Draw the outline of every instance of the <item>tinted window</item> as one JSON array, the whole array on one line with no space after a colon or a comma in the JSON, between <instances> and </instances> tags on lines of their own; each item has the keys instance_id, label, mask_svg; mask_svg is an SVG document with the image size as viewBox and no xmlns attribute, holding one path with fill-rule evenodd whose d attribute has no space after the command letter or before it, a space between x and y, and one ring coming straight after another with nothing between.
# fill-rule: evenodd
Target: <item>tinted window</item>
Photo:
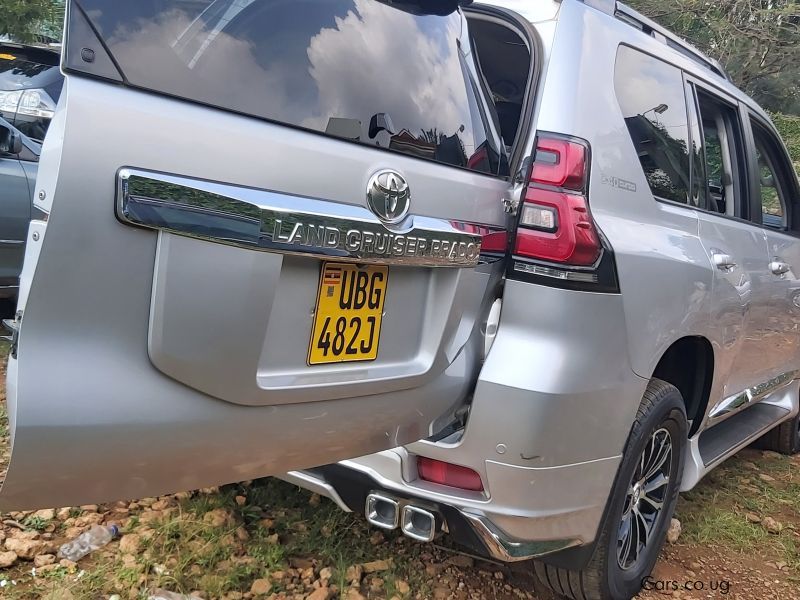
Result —
<instances>
[{"instance_id":1,"label":"tinted window","mask_svg":"<svg viewBox=\"0 0 800 600\"><path fill-rule=\"evenodd\" d=\"M62 88L63 78L59 70L59 56L56 52L43 49L6 44L0 44L0 115L28 136L36 140L43 140Z\"/></svg>"},{"instance_id":2,"label":"tinted window","mask_svg":"<svg viewBox=\"0 0 800 600\"><path fill-rule=\"evenodd\" d=\"M615 74L615 89L625 122L651 190L655 197L682 203L688 203L690 186L689 129L682 75L680 70L648 55L623 46L618 52Z\"/></svg>"},{"instance_id":3,"label":"tinted window","mask_svg":"<svg viewBox=\"0 0 800 600\"><path fill-rule=\"evenodd\" d=\"M133 85L403 153L494 174L500 170L499 142L490 135L488 107L478 94L476 67L462 14L455 12L445 15L422 14L374 0L150 0L123 3L118 0L83 0L79 2L109 47L127 80Z\"/></svg>"},{"instance_id":4,"label":"tinted window","mask_svg":"<svg viewBox=\"0 0 800 600\"><path fill-rule=\"evenodd\" d=\"M775 160L769 150L768 135L753 122L753 129L758 172L758 180L763 224L774 227L783 227L786 223L784 204L784 200L781 196L780 188L775 166Z\"/></svg>"},{"instance_id":5,"label":"tinted window","mask_svg":"<svg viewBox=\"0 0 800 600\"><path fill-rule=\"evenodd\" d=\"M722 145L719 130L716 122L712 120L706 120L702 123L705 136L705 149L707 161L709 184L714 187L722 187L724 168L723 162Z\"/></svg>"}]
</instances>

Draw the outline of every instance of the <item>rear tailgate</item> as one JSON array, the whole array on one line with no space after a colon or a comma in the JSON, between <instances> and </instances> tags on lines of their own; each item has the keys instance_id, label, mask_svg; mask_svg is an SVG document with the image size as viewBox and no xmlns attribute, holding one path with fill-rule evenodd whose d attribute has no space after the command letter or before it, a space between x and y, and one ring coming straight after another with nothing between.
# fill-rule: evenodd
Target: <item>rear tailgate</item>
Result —
<instances>
[{"instance_id":1,"label":"rear tailgate","mask_svg":"<svg viewBox=\"0 0 800 600\"><path fill-rule=\"evenodd\" d=\"M33 280L23 280L23 319L15 356L9 363L8 401L13 431L13 457L0 500L0 509L71 505L207 486L326 463L406 443L433 434L470 393L480 358L480 322L494 297L503 266L480 249L485 234L502 251L503 158L489 107L484 100L461 13L439 16L402 10L374 0L271 2L156 0L140 3L84 0L69 3L65 90L43 150L36 203L51 214L29 241Z\"/></svg>"}]
</instances>

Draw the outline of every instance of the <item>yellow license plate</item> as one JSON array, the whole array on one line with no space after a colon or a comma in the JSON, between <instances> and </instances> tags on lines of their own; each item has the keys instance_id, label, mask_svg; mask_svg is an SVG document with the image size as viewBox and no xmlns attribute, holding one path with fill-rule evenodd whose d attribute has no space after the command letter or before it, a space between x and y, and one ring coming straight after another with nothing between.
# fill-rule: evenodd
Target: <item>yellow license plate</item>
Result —
<instances>
[{"instance_id":1,"label":"yellow license plate","mask_svg":"<svg viewBox=\"0 0 800 600\"><path fill-rule=\"evenodd\" d=\"M344 362L376 360L377 356L383 309L388 279L388 268L384 266L361 266L349 264L328 262L323 264L318 291L317 301L307 361L309 365Z\"/></svg>"}]
</instances>

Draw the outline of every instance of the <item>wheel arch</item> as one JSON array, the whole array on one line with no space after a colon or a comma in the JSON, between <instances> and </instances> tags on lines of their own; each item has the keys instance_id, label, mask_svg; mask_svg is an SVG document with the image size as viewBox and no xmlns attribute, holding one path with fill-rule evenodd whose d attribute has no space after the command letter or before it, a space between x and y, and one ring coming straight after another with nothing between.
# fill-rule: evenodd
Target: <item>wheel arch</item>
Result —
<instances>
[{"instance_id":1,"label":"wheel arch","mask_svg":"<svg viewBox=\"0 0 800 600\"><path fill-rule=\"evenodd\" d=\"M662 354L651 376L660 379L673 385L680 391L685 403L686 413L690 424L689 437L696 433L706 413L713 381L714 367L714 353L712 343L704 336L685 336L674 341Z\"/></svg>"}]
</instances>

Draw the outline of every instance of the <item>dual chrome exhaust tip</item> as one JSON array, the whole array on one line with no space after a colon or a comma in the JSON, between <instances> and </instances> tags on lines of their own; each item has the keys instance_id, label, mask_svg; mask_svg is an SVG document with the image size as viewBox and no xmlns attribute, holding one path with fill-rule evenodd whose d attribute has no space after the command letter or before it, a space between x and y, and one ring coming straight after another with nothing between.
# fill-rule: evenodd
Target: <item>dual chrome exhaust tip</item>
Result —
<instances>
[{"instance_id":1,"label":"dual chrome exhaust tip","mask_svg":"<svg viewBox=\"0 0 800 600\"><path fill-rule=\"evenodd\" d=\"M399 527L406 536L415 540L423 542L429 542L433 540L437 532L437 515L430 510L384 494L373 492L366 497L365 514L367 521L371 524L382 529L393 530Z\"/></svg>"}]
</instances>

